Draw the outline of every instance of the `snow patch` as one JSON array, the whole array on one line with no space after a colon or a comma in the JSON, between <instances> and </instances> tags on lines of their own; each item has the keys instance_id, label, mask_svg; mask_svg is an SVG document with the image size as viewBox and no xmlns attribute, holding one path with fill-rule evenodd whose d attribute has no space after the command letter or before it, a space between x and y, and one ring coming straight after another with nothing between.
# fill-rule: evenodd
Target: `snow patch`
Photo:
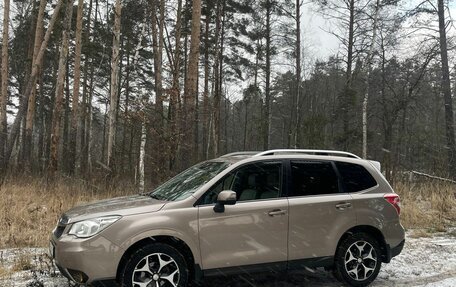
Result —
<instances>
[{"instance_id":1,"label":"snow patch","mask_svg":"<svg viewBox=\"0 0 456 287\"><path fill-rule=\"evenodd\" d=\"M394 286L433 287L456 287L456 238L450 234L440 234L427 238L415 238L407 237L404 249L400 255L392 259L391 263L382 265L381 271L377 279L371 286L378 287ZM34 248L26 248L22 249L6 249L0 250L0 286L5 287L64 287L71 286L66 279L62 277L49 260L46 249ZM259 276L220 277L206 280L205 286L229 287L234 286L245 287L250 286L273 287L279 286L286 287L298 286L331 287L342 286L328 272L313 269L290 273L286 276L279 274L266 274ZM29 270L15 271L21 258L29 258L30 266Z\"/></svg>"}]
</instances>

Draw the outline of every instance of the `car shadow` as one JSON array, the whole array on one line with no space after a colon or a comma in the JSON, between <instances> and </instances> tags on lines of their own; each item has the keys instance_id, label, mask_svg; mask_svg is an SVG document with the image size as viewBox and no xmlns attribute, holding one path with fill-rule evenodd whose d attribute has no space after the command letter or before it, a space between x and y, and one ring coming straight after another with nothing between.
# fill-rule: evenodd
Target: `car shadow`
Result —
<instances>
[{"instance_id":1,"label":"car shadow","mask_svg":"<svg viewBox=\"0 0 456 287\"><path fill-rule=\"evenodd\" d=\"M305 271L269 274L248 274L232 276L223 276L205 279L202 286L207 287L211 286L224 287L251 287L255 286L268 287L292 287L296 286L329 287L334 287L345 286L334 278L330 272L315 270L307 270Z\"/></svg>"}]
</instances>

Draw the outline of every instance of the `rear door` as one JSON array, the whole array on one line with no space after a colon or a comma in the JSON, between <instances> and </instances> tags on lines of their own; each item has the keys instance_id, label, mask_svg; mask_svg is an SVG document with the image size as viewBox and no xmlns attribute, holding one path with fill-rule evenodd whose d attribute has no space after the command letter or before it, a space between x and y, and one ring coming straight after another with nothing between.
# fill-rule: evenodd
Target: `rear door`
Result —
<instances>
[{"instance_id":1,"label":"rear door","mask_svg":"<svg viewBox=\"0 0 456 287\"><path fill-rule=\"evenodd\" d=\"M331 161L295 161L291 160L288 166L289 176L290 181L289 188L289 243L288 252L291 263L296 260L307 259L313 261L318 261L328 259L334 255L338 241L345 231L352 227L356 224L356 215L352 206L352 199L350 195L342 192L341 184L334 165Z\"/></svg>"}]
</instances>

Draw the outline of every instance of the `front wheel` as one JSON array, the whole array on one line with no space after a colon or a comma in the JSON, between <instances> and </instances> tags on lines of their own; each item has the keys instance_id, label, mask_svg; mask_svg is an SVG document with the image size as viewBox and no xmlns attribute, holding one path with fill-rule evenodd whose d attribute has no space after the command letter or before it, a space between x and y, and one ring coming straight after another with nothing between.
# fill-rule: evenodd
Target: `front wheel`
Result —
<instances>
[{"instance_id":1,"label":"front wheel","mask_svg":"<svg viewBox=\"0 0 456 287\"><path fill-rule=\"evenodd\" d=\"M381 263L381 250L377 241L366 233L358 233L346 237L340 244L336 252L335 259L335 267L334 274L337 279L343 283L358 287L367 286L374 281L380 271Z\"/></svg>"},{"instance_id":2,"label":"front wheel","mask_svg":"<svg viewBox=\"0 0 456 287\"><path fill-rule=\"evenodd\" d=\"M135 251L125 265L120 280L123 287L188 287L188 268L184 257L173 247L169 245L160 243L145 246Z\"/></svg>"}]
</instances>

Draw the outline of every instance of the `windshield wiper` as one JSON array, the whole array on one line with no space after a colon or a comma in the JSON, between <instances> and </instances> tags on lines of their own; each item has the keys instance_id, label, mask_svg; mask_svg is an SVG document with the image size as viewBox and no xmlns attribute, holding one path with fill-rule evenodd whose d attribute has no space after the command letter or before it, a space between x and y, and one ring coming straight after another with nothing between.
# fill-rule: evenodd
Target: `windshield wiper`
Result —
<instances>
[{"instance_id":1,"label":"windshield wiper","mask_svg":"<svg viewBox=\"0 0 456 287\"><path fill-rule=\"evenodd\" d=\"M144 196L151 197L151 198L159 200L158 196L156 195L154 195L149 192L150 193L142 192L138 194L141 196Z\"/></svg>"},{"instance_id":2,"label":"windshield wiper","mask_svg":"<svg viewBox=\"0 0 456 287\"><path fill-rule=\"evenodd\" d=\"M150 193L146 194L143 194L157 200L162 200L164 199L154 194Z\"/></svg>"}]
</instances>

